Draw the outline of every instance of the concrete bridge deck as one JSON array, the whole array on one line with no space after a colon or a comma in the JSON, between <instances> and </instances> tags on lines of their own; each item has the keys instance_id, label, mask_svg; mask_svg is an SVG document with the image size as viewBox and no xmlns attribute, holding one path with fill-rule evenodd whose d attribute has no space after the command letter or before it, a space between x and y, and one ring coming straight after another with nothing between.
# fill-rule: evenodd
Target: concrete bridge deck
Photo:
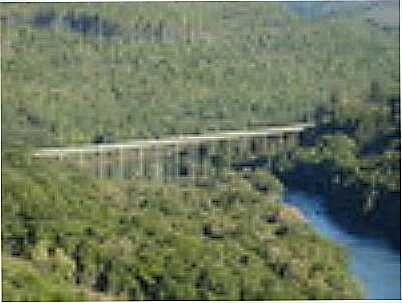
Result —
<instances>
[{"instance_id":1,"label":"concrete bridge deck","mask_svg":"<svg viewBox=\"0 0 402 303\"><path fill-rule=\"evenodd\" d=\"M102 153L114 151L131 150L145 149L157 147L178 145L195 144L206 142L231 140L250 137L270 137L281 136L287 134L291 134L300 133L307 129L315 127L314 123L298 123L292 125L272 127L254 130L249 130L229 131L205 134L201 135L183 135L158 139L144 139L134 140L118 143L89 144L64 147L49 147L41 148L35 151L32 156L35 158L45 158L62 157L71 154L96 153Z\"/></svg>"}]
</instances>

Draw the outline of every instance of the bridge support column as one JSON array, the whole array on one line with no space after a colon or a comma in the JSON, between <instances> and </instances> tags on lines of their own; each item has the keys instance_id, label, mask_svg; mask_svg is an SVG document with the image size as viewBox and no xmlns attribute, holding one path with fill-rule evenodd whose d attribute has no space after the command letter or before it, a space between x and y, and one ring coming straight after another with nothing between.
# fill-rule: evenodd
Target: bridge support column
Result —
<instances>
[{"instance_id":1,"label":"bridge support column","mask_svg":"<svg viewBox=\"0 0 402 303\"><path fill-rule=\"evenodd\" d=\"M170 181L172 172L171 170L171 166L172 160L171 162L171 157L172 151L171 153L170 147L167 147L166 151L164 154L163 160L164 176L164 183L168 183Z\"/></svg>"},{"instance_id":2,"label":"bridge support column","mask_svg":"<svg viewBox=\"0 0 402 303\"><path fill-rule=\"evenodd\" d=\"M124 151L124 155L123 156L124 158L123 175L124 178L128 178L132 176L133 170L133 163L135 164L139 163L136 160L137 151L136 150L132 150L128 149Z\"/></svg>"},{"instance_id":3,"label":"bridge support column","mask_svg":"<svg viewBox=\"0 0 402 303\"><path fill-rule=\"evenodd\" d=\"M208 153L209 167L209 174L215 176L216 176L216 168L214 166L213 160L216 155L215 141L212 141L209 143L210 147L210 152Z\"/></svg>"},{"instance_id":4,"label":"bridge support column","mask_svg":"<svg viewBox=\"0 0 402 303\"><path fill-rule=\"evenodd\" d=\"M99 178L102 179L103 177L103 151L102 147L100 147L99 152L99 159L98 166Z\"/></svg>"},{"instance_id":5,"label":"bridge support column","mask_svg":"<svg viewBox=\"0 0 402 303\"><path fill-rule=\"evenodd\" d=\"M107 153L107 175L109 179L113 177L114 175L115 177L115 171L113 163L111 157L112 159L112 153L111 151Z\"/></svg>"},{"instance_id":6,"label":"bridge support column","mask_svg":"<svg viewBox=\"0 0 402 303\"><path fill-rule=\"evenodd\" d=\"M141 146L138 153L139 163L138 161L139 167L139 168L138 172L139 176L143 177L144 175L144 164L143 153L143 149Z\"/></svg>"},{"instance_id":7,"label":"bridge support column","mask_svg":"<svg viewBox=\"0 0 402 303\"><path fill-rule=\"evenodd\" d=\"M157 145L155 149L156 174L156 178L158 182L161 182L163 178L163 171L162 173L163 168L161 166L161 151L159 147Z\"/></svg>"},{"instance_id":8,"label":"bridge support column","mask_svg":"<svg viewBox=\"0 0 402 303\"><path fill-rule=\"evenodd\" d=\"M247 148L248 144L247 143L247 138L245 137L244 136L241 140L241 157L242 159L240 160L245 160L243 159L247 158L247 154L248 154Z\"/></svg>"},{"instance_id":9,"label":"bridge support column","mask_svg":"<svg viewBox=\"0 0 402 303\"><path fill-rule=\"evenodd\" d=\"M196 171L197 164L198 160L197 152L197 144L194 144L192 148L192 152L191 154L192 156L190 160L191 160L191 170L192 184L195 185Z\"/></svg>"},{"instance_id":10,"label":"bridge support column","mask_svg":"<svg viewBox=\"0 0 402 303\"><path fill-rule=\"evenodd\" d=\"M285 142L284 137L284 136L285 135L281 134L279 136L279 145L282 146L284 145L284 140Z\"/></svg>"},{"instance_id":11,"label":"bridge support column","mask_svg":"<svg viewBox=\"0 0 402 303\"><path fill-rule=\"evenodd\" d=\"M262 150L262 138L260 137L256 137L253 139L254 145L254 149L255 149L254 151L256 155L257 155L261 154Z\"/></svg>"},{"instance_id":12,"label":"bridge support column","mask_svg":"<svg viewBox=\"0 0 402 303\"><path fill-rule=\"evenodd\" d=\"M270 151L271 155L276 153L278 148L277 148L280 141L280 138L272 138L271 142L269 143L270 149Z\"/></svg>"},{"instance_id":13,"label":"bridge support column","mask_svg":"<svg viewBox=\"0 0 402 303\"><path fill-rule=\"evenodd\" d=\"M82 170L83 166L83 153L81 150L80 155L80 167Z\"/></svg>"},{"instance_id":14,"label":"bridge support column","mask_svg":"<svg viewBox=\"0 0 402 303\"><path fill-rule=\"evenodd\" d=\"M303 130L302 132L298 133L297 138L297 142L298 140L297 144L299 145L303 145L305 142L305 135Z\"/></svg>"},{"instance_id":15,"label":"bridge support column","mask_svg":"<svg viewBox=\"0 0 402 303\"><path fill-rule=\"evenodd\" d=\"M293 139L293 143L295 146L299 145L300 141L299 143L299 134L297 133L293 133L295 134L292 134Z\"/></svg>"},{"instance_id":16,"label":"bridge support column","mask_svg":"<svg viewBox=\"0 0 402 303\"><path fill-rule=\"evenodd\" d=\"M230 171L231 165L231 142L230 138L227 142L228 146L228 167Z\"/></svg>"},{"instance_id":17,"label":"bridge support column","mask_svg":"<svg viewBox=\"0 0 402 303\"><path fill-rule=\"evenodd\" d=\"M209 157L209 150L207 145L204 145L203 163L203 175L205 178L208 177L208 173Z\"/></svg>"},{"instance_id":18,"label":"bridge support column","mask_svg":"<svg viewBox=\"0 0 402 303\"><path fill-rule=\"evenodd\" d=\"M122 172L124 172L123 155L123 149L124 148L120 147L119 154L120 157L119 158L120 175L121 179L122 178L124 177L124 173Z\"/></svg>"},{"instance_id":19,"label":"bridge support column","mask_svg":"<svg viewBox=\"0 0 402 303\"><path fill-rule=\"evenodd\" d=\"M180 166L179 159L179 146L176 142L175 149L175 175L177 179L179 176L179 164Z\"/></svg>"},{"instance_id":20,"label":"bridge support column","mask_svg":"<svg viewBox=\"0 0 402 303\"><path fill-rule=\"evenodd\" d=\"M285 149L286 149L292 146L292 134L290 133L291 134L286 134L284 135L285 141Z\"/></svg>"},{"instance_id":21,"label":"bridge support column","mask_svg":"<svg viewBox=\"0 0 402 303\"><path fill-rule=\"evenodd\" d=\"M251 154L254 155L258 154L258 138L256 137L251 137L250 140L250 144Z\"/></svg>"},{"instance_id":22,"label":"bridge support column","mask_svg":"<svg viewBox=\"0 0 402 303\"><path fill-rule=\"evenodd\" d=\"M289 136L291 136L291 145L294 147L297 143L297 135L293 133Z\"/></svg>"}]
</instances>

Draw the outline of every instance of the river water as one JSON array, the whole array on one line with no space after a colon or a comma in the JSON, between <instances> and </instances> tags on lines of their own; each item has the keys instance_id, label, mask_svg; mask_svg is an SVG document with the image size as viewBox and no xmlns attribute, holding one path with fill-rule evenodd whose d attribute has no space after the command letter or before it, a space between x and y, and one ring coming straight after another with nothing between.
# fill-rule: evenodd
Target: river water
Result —
<instances>
[{"instance_id":1,"label":"river water","mask_svg":"<svg viewBox=\"0 0 402 303\"><path fill-rule=\"evenodd\" d=\"M319 195L305 193L307 192L290 190L285 193L284 198L285 203L298 208L314 228L320 232L323 236L333 240L345 248L348 257L349 265L349 269L361 282L365 290L366 299L401 299L401 263L400 252L394 249L386 242L380 239L371 238L349 232L344 228L332 220L325 207L325 198Z\"/></svg>"}]
</instances>

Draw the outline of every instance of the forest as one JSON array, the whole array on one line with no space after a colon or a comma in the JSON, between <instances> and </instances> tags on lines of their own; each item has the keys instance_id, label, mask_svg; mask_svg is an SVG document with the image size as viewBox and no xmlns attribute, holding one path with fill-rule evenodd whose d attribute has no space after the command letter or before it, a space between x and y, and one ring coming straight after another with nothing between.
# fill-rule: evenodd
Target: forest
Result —
<instances>
[{"instance_id":1,"label":"forest","mask_svg":"<svg viewBox=\"0 0 402 303\"><path fill-rule=\"evenodd\" d=\"M281 162L276 169L277 175L281 177L286 184L326 194L330 199L330 208L336 213L339 220L355 229L370 233L381 234L390 240L396 248L400 250L401 239L400 228L400 119L399 96L390 97L386 99L377 84L373 84L366 100L352 103L338 95L333 96L331 105L317 109L317 120L318 124L304 146L297 147L292 153L291 159L278 156Z\"/></svg>"},{"instance_id":2,"label":"forest","mask_svg":"<svg viewBox=\"0 0 402 303\"><path fill-rule=\"evenodd\" d=\"M2 113L2 294L4 301L142 300L262 300L357 299L365 297L362 285L349 270L344 248L315 231L299 211L281 202L285 187L300 187L325 194L337 219L354 228L387 238L400 250L400 117L399 24L389 23L388 5L357 4L344 11L336 6L322 6L315 11L306 7L276 3L169 2L165 3L58 3L0 4L1 43ZM204 183L179 182L163 183L144 177L131 176L124 179L100 179L70 162L32 159L31 154L37 147L118 142L136 138L156 138L184 134L201 134L219 130L250 129L261 121L271 123L314 122L317 126L306 134L300 146L274 156L278 164L271 170L262 167L245 170L215 167L221 171ZM220 159L237 158L221 151ZM308 17L296 12L309 11Z\"/></svg>"},{"instance_id":3,"label":"forest","mask_svg":"<svg viewBox=\"0 0 402 303\"><path fill-rule=\"evenodd\" d=\"M355 298L360 296L358 284L349 277L345 268L345 258L339 247L321 238L303 221L298 213L281 205L276 197L281 189L280 183L272 176L266 176L266 193L258 192L252 185L252 176L227 173L209 187L150 184L148 180L132 179L125 182L94 179L84 175L80 171L52 164L27 165L21 161L22 168L6 174L2 179L7 190L3 195L3 294L5 300L17 301L102 299L151 300L197 299L212 300L330 298ZM67 170L66 174L60 175L59 170Z\"/></svg>"},{"instance_id":4,"label":"forest","mask_svg":"<svg viewBox=\"0 0 402 303\"><path fill-rule=\"evenodd\" d=\"M2 37L3 44L2 71L6 75L3 80L3 124L7 125L5 139L21 129L35 145L59 145L92 142L100 135L109 136L111 140L148 137L185 133L200 133L216 129L244 129L254 121L287 122L311 119L316 106L329 103L331 94L335 90L345 92L349 98L362 99L369 91L371 83L376 82L387 93L393 95L399 93L399 47L395 42L399 32L380 30L357 18L342 17L307 21L299 16L286 13L283 7L276 5L219 3L145 4L141 6L123 2L109 6L99 4L64 4L4 5L2 16Z\"/></svg>"}]
</instances>

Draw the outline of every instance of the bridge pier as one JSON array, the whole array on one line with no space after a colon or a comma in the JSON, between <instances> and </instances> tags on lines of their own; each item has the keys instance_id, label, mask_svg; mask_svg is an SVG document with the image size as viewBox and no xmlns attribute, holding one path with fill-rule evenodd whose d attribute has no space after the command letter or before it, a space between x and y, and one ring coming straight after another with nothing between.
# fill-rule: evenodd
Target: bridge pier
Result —
<instances>
[{"instance_id":1,"label":"bridge pier","mask_svg":"<svg viewBox=\"0 0 402 303\"><path fill-rule=\"evenodd\" d=\"M135 160L133 159L136 159L137 151L129 150L126 151L122 149L123 155L123 159L124 163L123 168L123 178L128 178L132 176L133 175L133 163L139 163L137 162L138 161L134 162ZM136 173L134 174L135 176L136 174Z\"/></svg>"},{"instance_id":2,"label":"bridge pier","mask_svg":"<svg viewBox=\"0 0 402 303\"><path fill-rule=\"evenodd\" d=\"M273 154L276 153L277 148L277 144L274 142L273 141L277 138L273 138L271 137L272 140L268 140L270 141L268 144L268 152L269 154Z\"/></svg>"},{"instance_id":3,"label":"bridge pier","mask_svg":"<svg viewBox=\"0 0 402 303\"><path fill-rule=\"evenodd\" d=\"M284 135L280 134L279 137L279 146L282 147L283 147L285 139L284 141Z\"/></svg>"},{"instance_id":4,"label":"bridge pier","mask_svg":"<svg viewBox=\"0 0 402 303\"><path fill-rule=\"evenodd\" d=\"M119 158L120 162L119 160L120 176L120 178L123 178L124 176L124 172L123 174L124 169L123 158L123 151L122 147L120 147L119 154L120 157Z\"/></svg>"},{"instance_id":5,"label":"bridge pier","mask_svg":"<svg viewBox=\"0 0 402 303\"><path fill-rule=\"evenodd\" d=\"M151 160L154 164L154 173L157 181L160 181L160 159L159 150L157 146L155 146L152 150L153 152L151 156Z\"/></svg>"},{"instance_id":6,"label":"bridge pier","mask_svg":"<svg viewBox=\"0 0 402 303\"><path fill-rule=\"evenodd\" d=\"M98 145L98 151L99 155L98 159L97 163L98 161L98 176L101 180L103 177L103 152L102 147L99 147Z\"/></svg>"},{"instance_id":7,"label":"bridge pier","mask_svg":"<svg viewBox=\"0 0 402 303\"><path fill-rule=\"evenodd\" d=\"M197 161L197 144L195 144L195 149L194 146L192 147L191 156L190 163L191 161L191 170L192 184L195 185L195 180L197 172L196 169L197 169L196 165Z\"/></svg>"},{"instance_id":8,"label":"bridge pier","mask_svg":"<svg viewBox=\"0 0 402 303\"><path fill-rule=\"evenodd\" d=\"M213 159L216 155L216 141L211 141L210 144L210 151L208 155L209 165L209 173L211 176L211 171L213 176L216 176L216 168L213 164Z\"/></svg>"},{"instance_id":9,"label":"bridge pier","mask_svg":"<svg viewBox=\"0 0 402 303\"><path fill-rule=\"evenodd\" d=\"M241 138L241 151L240 153L242 158L246 158L248 155L248 144L247 139L248 138L245 137Z\"/></svg>"},{"instance_id":10,"label":"bridge pier","mask_svg":"<svg viewBox=\"0 0 402 303\"><path fill-rule=\"evenodd\" d=\"M208 145L204 144L200 144L198 149L199 153L199 175L202 177L207 177L208 175L209 154L209 150Z\"/></svg>"},{"instance_id":11,"label":"bridge pier","mask_svg":"<svg viewBox=\"0 0 402 303\"><path fill-rule=\"evenodd\" d=\"M166 151L164 154L163 162L164 172L164 183L168 183L172 178L173 171L172 168L172 163L174 163L172 160L172 151L170 146L168 147L167 147Z\"/></svg>"},{"instance_id":12,"label":"bridge pier","mask_svg":"<svg viewBox=\"0 0 402 303\"><path fill-rule=\"evenodd\" d=\"M140 176L144 176L144 164L143 153L143 149L141 146L139 150L137 157L138 155L138 161L139 159L138 165L139 163L138 174Z\"/></svg>"},{"instance_id":13,"label":"bridge pier","mask_svg":"<svg viewBox=\"0 0 402 303\"><path fill-rule=\"evenodd\" d=\"M292 134L286 134L282 137L284 137L285 148L287 148L293 145L293 139Z\"/></svg>"},{"instance_id":14,"label":"bridge pier","mask_svg":"<svg viewBox=\"0 0 402 303\"><path fill-rule=\"evenodd\" d=\"M205 154L204 152L203 157L204 155L203 160L203 173L202 171L203 177L207 177L208 175L208 171L209 161L210 163L209 158L209 150L207 146L204 146L205 150Z\"/></svg>"},{"instance_id":15,"label":"bridge pier","mask_svg":"<svg viewBox=\"0 0 402 303\"><path fill-rule=\"evenodd\" d=\"M228 146L227 153L228 155L228 166L230 170L231 166L231 142L230 140L227 141L228 143L227 142Z\"/></svg>"},{"instance_id":16,"label":"bridge pier","mask_svg":"<svg viewBox=\"0 0 402 303\"><path fill-rule=\"evenodd\" d=\"M115 166L113 161L111 160L112 156L112 152L107 152L107 160L106 164L107 170L107 175L109 179L114 177L115 175Z\"/></svg>"},{"instance_id":17,"label":"bridge pier","mask_svg":"<svg viewBox=\"0 0 402 303\"><path fill-rule=\"evenodd\" d=\"M253 139L254 143L254 147L255 149L254 153L257 155L261 155L263 150L263 142L262 137L258 136Z\"/></svg>"},{"instance_id":18,"label":"bridge pier","mask_svg":"<svg viewBox=\"0 0 402 303\"><path fill-rule=\"evenodd\" d=\"M180 166L179 159L179 146L176 142L175 147L175 174L177 179L179 176L179 164Z\"/></svg>"},{"instance_id":19,"label":"bridge pier","mask_svg":"<svg viewBox=\"0 0 402 303\"><path fill-rule=\"evenodd\" d=\"M80 155L80 168L82 169L84 165L83 153L81 150Z\"/></svg>"}]
</instances>

